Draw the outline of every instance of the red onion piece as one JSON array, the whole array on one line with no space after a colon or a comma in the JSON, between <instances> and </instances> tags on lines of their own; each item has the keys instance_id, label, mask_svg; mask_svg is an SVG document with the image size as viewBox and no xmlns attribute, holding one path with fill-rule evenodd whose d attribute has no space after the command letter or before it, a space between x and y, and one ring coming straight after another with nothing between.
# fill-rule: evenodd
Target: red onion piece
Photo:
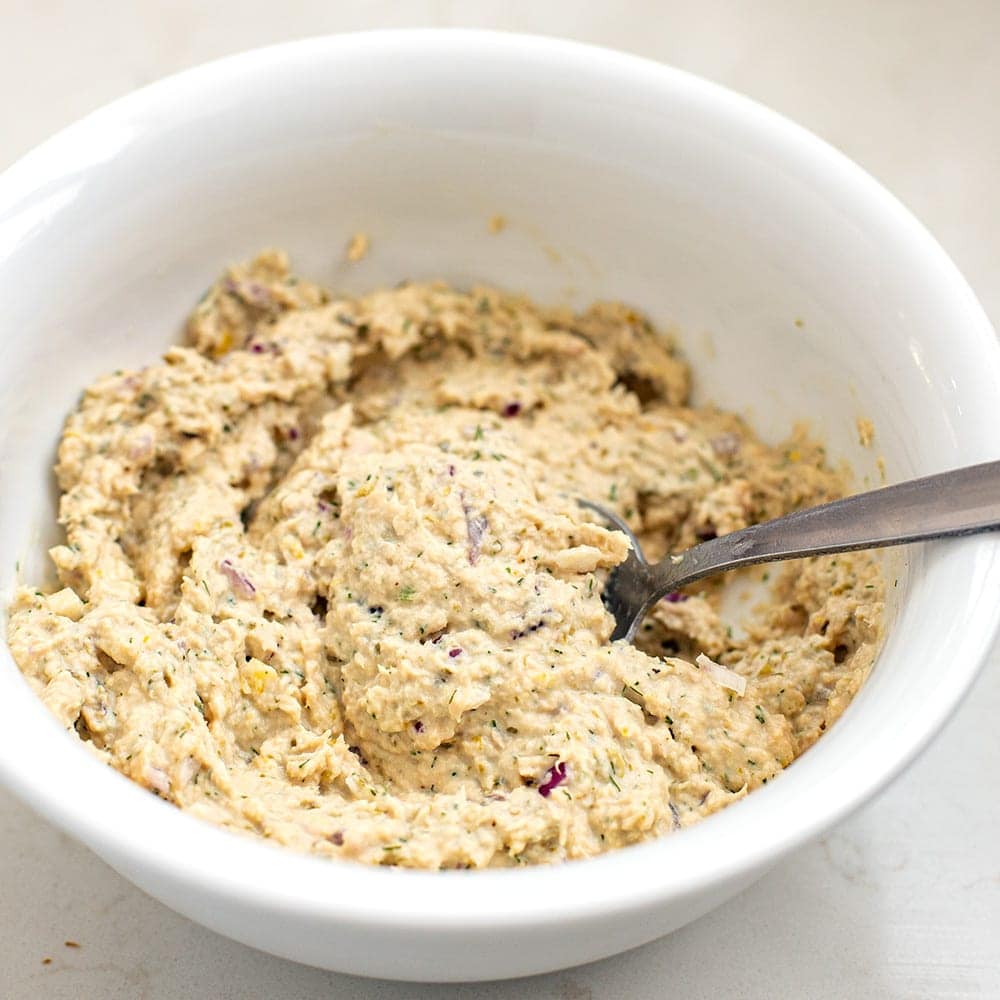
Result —
<instances>
[{"instance_id":1,"label":"red onion piece","mask_svg":"<svg viewBox=\"0 0 1000 1000\"><path fill-rule=\"evenodd\" d=\"M564 762L558 762L552 766L547 770L543 779L538 788L539 793L544 797L548 797L554 789L567 779L567 764Z\"/></svg>"},{"instance_id":2,"label":"red onion piece","mask_svg":"<svg viewBox=\"0 0 1000 1000\"><path fill-rule=\"evenodd\" d=\"M467 527L468 547L468 556L470 564L475 565L481 553L481 545L482 539L488 527L488 521L484 515L474 515L471 509L462 496L462 508Z\"/></svg>"},{"instance_id":3,"label":"red onion piece","mask_svg":"<svg viewBox=\"0 0 1000 1000\"><path fill-rule=\"evenodd\" d=\"M229 559L225 559L220 562L219 567L221 571L226 577L230 584L231 588L236 595L247 598L253 597L256 593L256 588L248 577Z\"/></svg>"}]
</instances>

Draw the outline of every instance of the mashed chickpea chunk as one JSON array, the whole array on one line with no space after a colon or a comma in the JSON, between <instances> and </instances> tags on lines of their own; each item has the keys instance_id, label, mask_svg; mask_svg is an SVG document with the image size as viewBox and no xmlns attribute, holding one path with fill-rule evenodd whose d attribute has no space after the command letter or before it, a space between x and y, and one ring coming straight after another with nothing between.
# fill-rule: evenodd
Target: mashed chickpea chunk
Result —
<instances>
[{"instance_id":1,"label":"mashed chickpea chunk","mask_svg":"<svg viewBox=\"0 0 1000 1000\"><path fill-rule=\"evenodd\" d=\"M104 761L196 817L321 855L424 868L502 866L579 858L667 833L708 816L776 775L838 718L873 661L881 614L881 581L868 554L811 559L778 576L771 603L745 638L733 638L717 614L718 587L670 595L648 618L635 645L608 642L612 624L600 601L603 575L627 555L624 536L604 528L573 501L583 495L611 505L629 522L651 556L839 495L843 486L802 436L777 450L764 446L731 414L687 407L688 370L645 319L620 304L599 304L576 316L484 288L463 293L439 284L406 285L347 300L290 275L284 254L269 252L227 273L197 307L188 324L188 345L169 350L161 363L97 380L66 423L57 465L66 542L51 551L63 587L51 594L21 588L13 605L8 637L15 660L46 705Z\"/></svg>"}]
</instances>

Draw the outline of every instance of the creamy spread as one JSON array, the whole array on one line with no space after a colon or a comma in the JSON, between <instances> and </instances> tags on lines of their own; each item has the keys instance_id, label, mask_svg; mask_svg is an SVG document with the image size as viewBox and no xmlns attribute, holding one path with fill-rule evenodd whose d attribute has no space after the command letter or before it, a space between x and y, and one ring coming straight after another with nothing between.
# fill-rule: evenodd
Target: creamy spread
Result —
<instances>
[{"instance_id":1,"label":"creamy spread","mask_svg":"<svg viewBox=\"0 0 1000 1000\"><path fill-rule=\"evenodd\" d=\"M22 587L11 610L8 644L44 704L104 761L194 816L305 851L364 862L433 868L503 866L578 858L665 834L696 822L778 775L840 715L872 665L881 621L882 581L868 553L809 559L772 572L771 597L743 635L728 629L718 611L721 584L699 584L658 603L633 645L609 642L612 623L600 600L605 574L627 555L627 540L575 503L582 496L612 507L627 521L651 557L842 494L844 484L802 432L777 449L761 443L733 414L688 406L689 372L669 341L631 308L602 302L577 315L485 288L459 292L442 284L405 284L352 300L290 275L284 254L270 251L228 272L202 299L188 322L187 341L147 368L111 374L93 383L65 425L57 465L66 542L51 551L62 587L50 593Z\"/></svg>"}]
</instances>

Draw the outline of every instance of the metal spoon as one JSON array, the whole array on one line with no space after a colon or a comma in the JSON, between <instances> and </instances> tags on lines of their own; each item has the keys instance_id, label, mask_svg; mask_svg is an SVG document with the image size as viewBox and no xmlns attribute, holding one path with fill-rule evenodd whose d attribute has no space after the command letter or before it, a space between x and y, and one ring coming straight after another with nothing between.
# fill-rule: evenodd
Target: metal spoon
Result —
<instances>
[{"instance_id":1,"label":"metal spoon","mask_svg":"<svg viewBox=\"0 0 1000 1000\"><path fill-rule=\"evenodd\" d=\"M1000 460L917 479L810 508L708 540L677 555L670 555L654 565L648 564L634 535L618 515L590 501L580 500L579 504L596 512L628 536L632 547L628 558L611 572L603 592L603 601L617 622L611 638L631 641L639 624L656 602L666 594L705 577L749 565L829 553L882 547L947 536L958 536L1000 529Z\"/></svg>"}]
</instances>

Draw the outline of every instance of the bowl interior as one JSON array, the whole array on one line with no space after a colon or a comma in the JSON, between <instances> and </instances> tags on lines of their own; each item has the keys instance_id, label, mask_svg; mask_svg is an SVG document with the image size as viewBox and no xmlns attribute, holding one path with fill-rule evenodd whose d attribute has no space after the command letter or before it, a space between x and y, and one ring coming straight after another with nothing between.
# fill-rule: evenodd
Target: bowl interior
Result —
<instances>
[{"instance_id":1,"label":"bowl interior","mask_svg":"<svg viewBox=\"0 0 1000 1000\"><path fill-rule=\"evenodd\" d=\"M623 298L675 334L695 370L696 397L741 412L766 439L777 441L802 419L827 443L832 462L849 462L858 488L880 485L879 458L890 481L995 457L991 434L1000 416L998 356L992 332L967 288L930 238L873 182L821 143L756 105L666 68L577 46L483 35L429 34L330 39L256 53L174 78L127 99L60 135L0 179L0 280L5 350L0 369L0 585L43 578L55 512L50 467L62 420L85 384L102 371L147 363L178 336L183 316L223 265L270 245L286 247L299 271L340 290L359 291L413 277L492 283L546 300L582 306L597 298ZM717 877L719 852L743 865L769 857L854 806L911 758L965 691L993 632L998 584L998 542L976 539L897 552L888 559L892 628L872 678L840 724L775 784L683 837L598 860L587 893L570 885L552 907L623 898L624 866L638 864L649 893ZM156 807L53 732L4 649L0 655L0 769L23 795L92 842L111 835L78 815L98 787L138 823L199 825ZM453 914L475 914L482 896L466 879L447 880ZM371 235L371 254L359 264L345 263L344 244L359 228ZM295 857L302 900L327 874ZM516 913L518 895L498 880L492 913ZM40 749L34 778L17 762L24 739ZM873 448L858 443L857 418L872 420L876 434ZM404 888L396 903L418 914L421 903ZM517 878L560 879L552 871L515 874ZM508 223L497 235L486 224L497 213Z\"/></svg>"}]
</instances>

